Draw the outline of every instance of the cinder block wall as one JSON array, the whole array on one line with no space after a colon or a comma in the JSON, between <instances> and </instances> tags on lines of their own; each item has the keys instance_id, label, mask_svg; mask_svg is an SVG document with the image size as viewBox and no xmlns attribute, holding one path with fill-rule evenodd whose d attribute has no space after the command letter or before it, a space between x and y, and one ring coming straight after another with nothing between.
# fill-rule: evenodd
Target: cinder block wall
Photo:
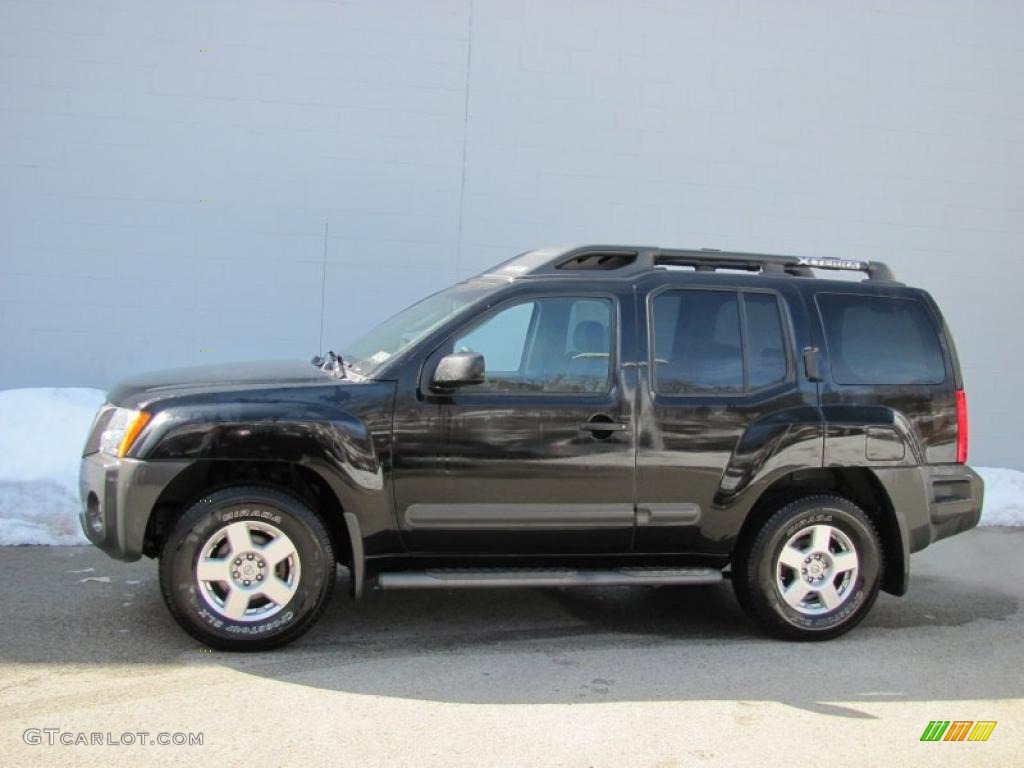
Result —
<instances>
[{"instance_id":1,"label":"cinder block wall","mask_svg":"<svg viewBox=\"0 0 1024 768\"><path fill-rule=\"evenodd\" d=\"M76 385L105 387L132 370L248 359L311 356L323 344L334 347L413 299L520 251L541 244L602 241L751 249L889 260L901 278L932 290L957 336L968 385L976 463L1023 467L1024 410L1014 406L1020 362L1024 165L1024 5L1013 0L855 2L460 0L304 2L105 0L0 2L0 386Z\"/></svg>"}]
</instances>

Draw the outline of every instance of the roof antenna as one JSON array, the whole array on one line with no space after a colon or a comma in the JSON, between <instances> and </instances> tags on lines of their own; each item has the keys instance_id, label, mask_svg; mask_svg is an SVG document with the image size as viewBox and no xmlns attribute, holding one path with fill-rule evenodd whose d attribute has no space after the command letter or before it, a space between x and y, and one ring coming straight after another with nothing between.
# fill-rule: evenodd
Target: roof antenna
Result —
<instances>
[{"instance_id":1,"label":"roof antenna","mask_svg":"<svg viewBox=\"0 0 1024 768\"><path fill-rule=\"evenodd\" d=\"M326 273L328 234L328 222L325 220L322 262L321 291L320 332L318 350L320 356L323 352L324 323L325 309L325 295Z\"/></svg>"}]
</instances>

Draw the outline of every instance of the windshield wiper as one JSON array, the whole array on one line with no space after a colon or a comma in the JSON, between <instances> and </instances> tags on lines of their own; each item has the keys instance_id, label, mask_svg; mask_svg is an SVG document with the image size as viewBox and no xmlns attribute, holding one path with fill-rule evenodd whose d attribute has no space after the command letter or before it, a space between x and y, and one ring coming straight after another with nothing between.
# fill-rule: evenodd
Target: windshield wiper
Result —
<instances>
[{"instance_id":1,"label":"windshield wiper","mask_svg":"<svg viewBox=\"0 0 1024 768\"><path fill-rule=\"evenodd\" d=\"M311 363L316 366L322 371L329 373L337 378L346 378L345 365L343 358L332 350L329 350L328 356L325 358L318 355L312 358Z\"/></svg>"}]
</instances>

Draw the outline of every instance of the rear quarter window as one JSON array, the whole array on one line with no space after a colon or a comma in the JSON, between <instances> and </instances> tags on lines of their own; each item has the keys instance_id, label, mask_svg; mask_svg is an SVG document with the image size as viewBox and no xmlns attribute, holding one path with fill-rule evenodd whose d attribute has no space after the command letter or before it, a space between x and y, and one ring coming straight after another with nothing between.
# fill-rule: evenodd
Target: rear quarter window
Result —
<instances>
[{"instance_id":1,"label":"rear quarter window","mask_svg":"<svg viewBox=\"0 0 1024 768\"><path fill-rule=\"evenodd\" d=\"M924 302L914 299L864 295L820 293L815 296L824 326L833 380L838 384L857 385L915 385L944 383L946 376L945 359L936 323Z\"/></svg>"}]
</instances>

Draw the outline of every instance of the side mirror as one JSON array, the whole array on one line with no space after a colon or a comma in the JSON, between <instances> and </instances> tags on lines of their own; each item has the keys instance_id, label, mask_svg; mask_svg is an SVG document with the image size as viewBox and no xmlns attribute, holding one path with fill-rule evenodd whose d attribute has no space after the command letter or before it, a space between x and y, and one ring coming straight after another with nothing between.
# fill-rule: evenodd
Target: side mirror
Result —
<instances>
[{"instance_id":1,"label":"side mirror","mask_svg":"<svg viewBox=\"0 0 1024 768\"><path fill-rule=\"evenodd\" d=\"M481 384L485 381L485 361L483 355L473 352L460 352L447 355L440 360L434 372L432 380L432 388L439 390L449 390L468 385Z\"/></svg>"}]
</instances>

